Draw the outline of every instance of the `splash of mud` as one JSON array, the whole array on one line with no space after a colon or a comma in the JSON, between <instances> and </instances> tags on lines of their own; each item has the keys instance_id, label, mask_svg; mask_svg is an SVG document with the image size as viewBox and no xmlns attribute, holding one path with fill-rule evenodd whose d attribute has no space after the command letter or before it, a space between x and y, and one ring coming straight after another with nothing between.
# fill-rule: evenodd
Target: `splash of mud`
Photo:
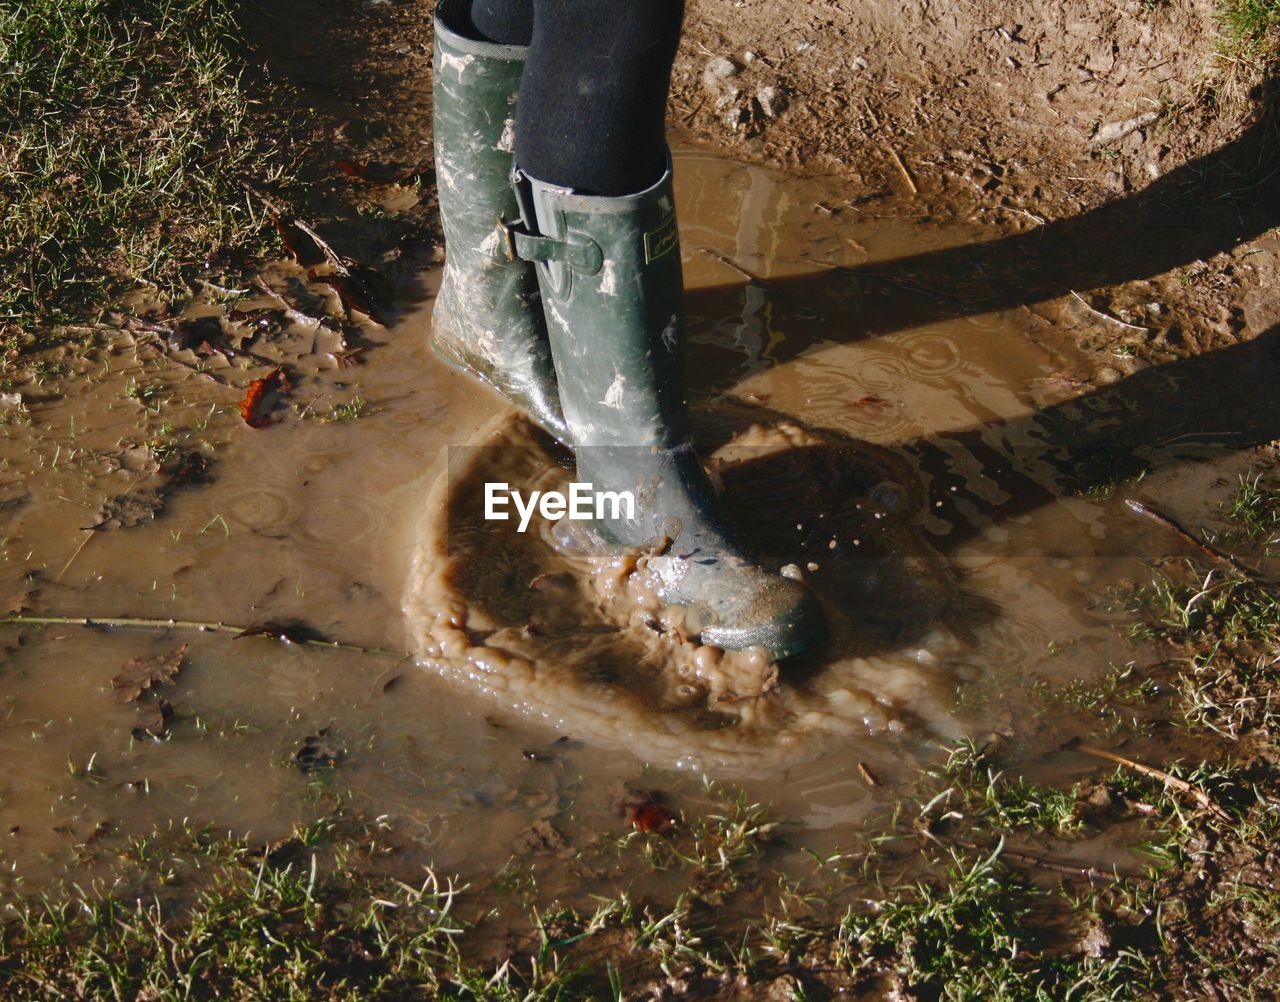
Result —
<instances>
[{"instance_id":1,"label":"splash of mud","mask_svg":"<svg viewBox=\"0 0 1280 1002\"><path fill-rule=\"evenodd\" d=\"M477 432L471 445L452 450L448 473L436 482L423 522L405 605L412 641L424 664L461 687L484 693L497 707L544 721L563 733L658 764L731 775L780 769L817 756L847 736L960 734L964 727L951 711L956 680L946 661L961 645L947 622L956 592L943 564L924 543L915 527L924 503L909 467L895 455L834 433L812 430L745 403L728 403L698 414L700 445L732 515L766 566L803 574L824 602L833 635L824 653L778 666L757 651L727 653L698 643L679 610L661 609L644 583L644 552L586 546L567 521L544 523L522 535L511 521L485 521L483 495L486 482L504 482L523 492L567 489L572 459L518 417L504 416Z\"/></svg>"}]
</instances>

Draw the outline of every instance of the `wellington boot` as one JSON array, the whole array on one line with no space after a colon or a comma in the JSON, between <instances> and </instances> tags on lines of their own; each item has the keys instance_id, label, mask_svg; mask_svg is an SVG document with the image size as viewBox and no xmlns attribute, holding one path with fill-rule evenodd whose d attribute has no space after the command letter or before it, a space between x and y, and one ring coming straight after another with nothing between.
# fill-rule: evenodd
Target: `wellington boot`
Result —
<instances>
[{"instance_id":1,"label":"wellington boot","mask_svg":"<svg viewBox=\"0 0 1280 1002\"><path fill-rule=\"evenodd\" d=\"M468 39L451 26L468 0L443 0L436 11L433 80L433 121L437 188L446 248L444 275L433 312L433 348L446 362L491 386L561 442L567 441L533 266L505 255L500 221L517 219L518 212L511 182L515 102L527 49Z\"/></svg>"},{"instance_id":2,"label":"wellington boot","mask_svg":"<svg viewBox=\"0 0 1280 1002\"><path fill-rule=\"evenodd\" d=\"M598 491L633 492L633 518L606 508L600 531L621 544L652 548L648 564L663 603L691 607L686 620L700 631L700 641L727 649L764 647L777 659L806 651L821 641L825 631L820 607L805 585L758 567L734 535L691 445L684 364L682 268L669 168L660 181L644 192L624 197L584 196L516 174L524 226L508 228L513 252L536 263L562 405L577 459L577 479Z\"/></svg>"}]
</instances>

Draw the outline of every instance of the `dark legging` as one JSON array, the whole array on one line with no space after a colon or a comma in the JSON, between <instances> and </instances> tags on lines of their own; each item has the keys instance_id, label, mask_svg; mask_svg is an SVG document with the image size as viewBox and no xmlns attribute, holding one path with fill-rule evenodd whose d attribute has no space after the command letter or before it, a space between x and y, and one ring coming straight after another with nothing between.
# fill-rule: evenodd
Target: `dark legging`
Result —
<instances>
[{"instance_id":1,"label":"dark legging","mask_svg":"<svg viewBox=\"0 0 1280 1002\"><path fill-rule=\"evenodd\" d=\"M665 168L665 113L672 65L679 40L684 0L474 0L464 32L482 40L530 47L517 101L515 159L521 170L535 179L590 195L624 195L644 190L660 178Z\"/></svg>"}]
</instances>

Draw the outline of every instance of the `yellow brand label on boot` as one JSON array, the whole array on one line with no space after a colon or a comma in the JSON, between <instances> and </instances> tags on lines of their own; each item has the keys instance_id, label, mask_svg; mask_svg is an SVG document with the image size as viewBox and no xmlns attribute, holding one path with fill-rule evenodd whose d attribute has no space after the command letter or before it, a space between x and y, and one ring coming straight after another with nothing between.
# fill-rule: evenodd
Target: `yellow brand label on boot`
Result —
<instances>
[{"instance_id":1,"label":"yellow brand label on boot","mask_svg":"<svg viewBox=\"0 0 1280 1002\"><path fill-rule=\"evenodd\" d=\"M644 233L645 259L646 264L654 262L668 253L678 245L678 232L675 214L673 213L666 217L662 223L654 229Z\"/></svg>"}]
</instances>

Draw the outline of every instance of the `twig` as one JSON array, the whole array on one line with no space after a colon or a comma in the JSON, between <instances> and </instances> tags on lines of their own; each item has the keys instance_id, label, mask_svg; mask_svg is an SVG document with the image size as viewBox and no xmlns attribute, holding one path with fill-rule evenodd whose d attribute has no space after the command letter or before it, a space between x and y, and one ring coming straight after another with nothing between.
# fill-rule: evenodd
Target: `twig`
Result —
<instances>
[{"instance_id":1,"label":"twig","mask_svg":"<svg viewBox=\"0 0 1280 1002\"><path fill-rule=\"evenodd\" d=\"M698 250L732 270L751 284L763 289L772 288L767 281L748 271L724 254L702 245Z\"/></svg>"},{"instance_id":2,"label":"twig","mask_svg":"<svg viewBox=\"0 0 1280 1002\"><path fill-rule=\"evenodd\" d=\"M1046 870L1090 879L1118 881L1125 880L1151 880L1146 875L1126 873L1115 870L1108 872L1092 867L1053 860L1031 853L1004 847L1003 842L998 845L984 845L956 837L948 837L948 841L965 849L990 855L994 854L1016 862L1035 866ZM922 833L941 845L946 844L932 833L922 829Z\"/></svg>"},{"instance_id":3,"label":"twig","mask_svg":"<svg viewBox=\"0 0 1280 1002\"><path fill-rule=\"evenodd\" d=\"M254 628L216 622L128 617L15 616L0 619L0 626L34 626L55 625L76 626L94 629L111 628L131 628L161 630L188 630L234 635L256 635L267 636L280 642L296 643L363 654L405 659L413 656L405 652L371 647L310 637L294 641L267 633L250 634Z\"/></svg>"},{"instance_id":4,"label":"twig","mask_svg":"<svg viewBox=\"0 0 1280 1002\"><path fill-rule=\"evenodd\" d=\"M1031 853L1005 848L1000 855L1015 861L1036 866L1046 870L1094 879L1105 879L1114 881L1127 880L1150 880L1145 875L1128 873L1103 871L1093 867L1067 863L1048 859ZM976 845L972 847L979 851L987 851L982 847Z\"/></svg>"},{"instance_id":5,"label":"twig","mask_svg":"<svg viewBox=\"0 0 1280 1002\"><path fill-rule=\"evenodd\" d=\"M1141 763L1109 751L1073 741L1068 743L1063 747L1122 765L1140 773L1160 780L1170 787L1190 796L1221 820L1230 821L1231 815L1213 800L1208 793L1188 782L1159 769Z\"/></svg>"},{"instance_id":6,"label":"twig","mask_svg":"<svg viewBox=\"0 0 1280 1002\"><path fill-rule=\"evenodd\" d=\"M780 291L771 283L747 270L726 255L705 246L696 248L732 270L753 286L769 292L774 299L794 311L797 317L802 320L817 319L818 313L811 308L799 303L790 296Z\"/></svg>"},{"instance_id":7,"label":"twig","mask_svg":"<svg viewBox=\"0 0 1280 1002\"><path fill-rule=\"evenodd\" d=\"M1133 498L1126 498L1124 503L1131 513L1155 523L1175 534L1178 538L1216 563L1235 573L1255 582L1262 580L1262 575L1242 565L1232 556L1201 541L1168 516Z\"/></svg>"},{"instance_id":8,"label":"twig","mask_svg":"<svg viewBox=\"0 0 1280 1002\"><path fill-rule=\"evenodd\" d=\"M1094 315L1131 330L1146 334L1150 334L1150 328L1128 323L1105 311L1098 309L1090 304L1074 290L1070 290L1070 294Z\"/></svg>"},{"instance_id":9,"label":"twig","mask_svg":"<svg viewBox=\"0 0 1280 1002\"><path fill-rule=\"evenodd\" d=\"M979 206L978 213L995 212L1008 212L1021 215L1033 220L1036 224L1041 226L1046 225L1047 221L1045 218L1027 210L1010 206Z\"/></svg>"},{"instance_id":10,"label":"twig","mask_svg":"<svg viewBox=\"0 0 1280 1002\"><path fill-rule=\"evenodd\" d=\"M918 189L916 184L901 157L895 149L889 147L889 152L891 156L902 175L913 195L918 194Z\"/></svg>"},{"instance_id":11,"label":"twig","mask_svg":"<svg viewBox=\"0 0 1280 1002\"><path fill-rule=\"evenodd\" d=\"M862 101L869 117L874 127L878 129L881 127L881 123L867 100L863 96Z\"/></svg>"},{"instance_id":12,"label":"twig","mask_svg":"<svg viewBox=\"0 0 1280 1002\"><path fill-rule=\"evenodd\" d=\"M857 766L860 776L869 787L879 787L880 781L864 762L858 761Z\"/></svg>"},{"instance_id":13,"label":"twig","mask_svg":"<svg viewBox=\"0 0 1280 1002\"><path fill-rule=\"evenodd\" d=\"M90 541L97 535L96 531L89 529L85 529L87 535L58 573L54 579L55 584L60 581L67 571Z\"/></svg>"}]
</instances>

